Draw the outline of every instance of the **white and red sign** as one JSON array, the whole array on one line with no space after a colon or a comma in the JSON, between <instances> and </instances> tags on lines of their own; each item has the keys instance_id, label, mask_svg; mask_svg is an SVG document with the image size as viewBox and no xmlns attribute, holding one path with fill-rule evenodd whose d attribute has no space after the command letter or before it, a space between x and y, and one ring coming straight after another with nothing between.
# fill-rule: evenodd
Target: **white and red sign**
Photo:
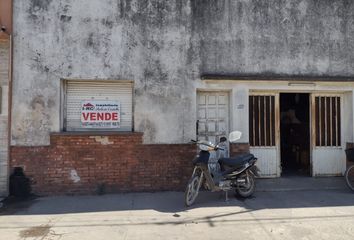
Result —
<instances>
[{"instance_id":1,"label":"white and red sign","mask_svg":"<svg viewBox=\"0 0 354 240\"><path fill-rule=\"evenodd\" d=\"M118 101L94 100L86 100L82 101L81 108L81 121L82 127L87 128L120 128L120 104Z\"/></svg>"}]
</instances>

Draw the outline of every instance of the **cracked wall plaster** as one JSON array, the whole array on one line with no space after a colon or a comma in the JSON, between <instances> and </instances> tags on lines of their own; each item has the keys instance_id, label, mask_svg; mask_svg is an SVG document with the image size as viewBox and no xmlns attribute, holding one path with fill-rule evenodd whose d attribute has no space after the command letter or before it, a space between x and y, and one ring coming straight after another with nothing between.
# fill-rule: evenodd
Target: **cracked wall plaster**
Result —
<instances>
[{"instance_id":1,"label":"cracked wall plaster","mask_svg":"<svg viewBox=\"0 0 354 240\"><path fill-rule=\"evenodd\" d=\"M60 132L60 79L127 79L135 81L134 130L144 132L144 143L187 143L195 135L195 98L196 86L202 74L264 75L353 76L354 72L354 14L354 5L353 1L335 0L316 1L312 0L171 0L167 1L153 0L146 1L130 0L30 0L26 1L14 0L14 68L12 145L49 145L49 132Z\"/></svg>"}]
</instances>

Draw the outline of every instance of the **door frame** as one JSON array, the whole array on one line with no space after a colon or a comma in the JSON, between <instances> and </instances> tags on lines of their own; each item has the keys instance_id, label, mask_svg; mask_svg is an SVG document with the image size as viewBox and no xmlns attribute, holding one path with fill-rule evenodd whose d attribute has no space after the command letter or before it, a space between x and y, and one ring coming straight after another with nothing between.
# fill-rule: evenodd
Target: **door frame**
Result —
<instances>
[{"instance_id":1,"label":"door frame","mask_svg":"<svg viewBox=\"0 0 354 240\"><path fill-rule=\"evenodd\" d=\"M303 91L279 91L279 125L280 123L280 94L291 94L289 93L297 94L295 93L302 94L308 94L309 102L308 110L309 112L309 130L308 128L309 134L309 160L310 165L309 167L310 172L309 176L313 176L313 160L312 156L313 152L313 143L312 145L313 139L313 125L314 119L312 115L312 111L313 105L312 100L313 92ZM279 134L279 167L281 172L280 175L280 177L282 173L281 162L282 162L281 155L281 145L280 141L281 137L280 133ZM280 132L280 124L279 126L279 132Z\"/></svg>"}]
</instances>

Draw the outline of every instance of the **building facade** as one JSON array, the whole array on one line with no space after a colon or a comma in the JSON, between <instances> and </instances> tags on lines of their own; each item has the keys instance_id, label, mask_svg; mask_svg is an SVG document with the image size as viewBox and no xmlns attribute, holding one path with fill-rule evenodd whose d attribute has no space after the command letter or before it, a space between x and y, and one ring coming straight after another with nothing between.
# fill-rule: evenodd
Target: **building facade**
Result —
<instances>
[{"instance_id":1,"label":"building facade","mask_svg":"<svg viewBox=\"0 0 354 240\"><path fill-rule=\"evenodd\" d=\"M189 176L195 147L187 142L198 137L214 141L234 130L241 130L243 134L239 144L231 145L230 155L249 150L258 156L263 177L279 177L287 173L314 176L342 175L346 166L344 150L347 142L353 141L354 18L354 3L349 1L281 0L264 1L238 0L203 1L199 0L166 1L94 0L26 1L14 0L14 34L11 139L11 167L21 166L32 179L34 190L39 193L69 193L98 191L104 189L111 191L167 190L182 189Z\"/></svg>"}]
</instances>

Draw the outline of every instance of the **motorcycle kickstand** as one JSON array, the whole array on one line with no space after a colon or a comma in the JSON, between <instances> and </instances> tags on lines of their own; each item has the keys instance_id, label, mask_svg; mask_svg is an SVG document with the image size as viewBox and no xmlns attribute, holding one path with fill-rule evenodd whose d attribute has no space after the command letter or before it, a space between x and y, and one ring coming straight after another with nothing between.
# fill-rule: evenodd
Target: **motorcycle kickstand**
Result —
<instances>
[{"instance_id":1,"label":"motorcycle kickstand","mask_svg":"<svg viewBox=\"0 0 354 240\"><path fill-rule=\"evenodd\" d=\"M228 190L224 191L225 193L225 202L229 202L228 194Z\"/></svg>"}]
</instances>

